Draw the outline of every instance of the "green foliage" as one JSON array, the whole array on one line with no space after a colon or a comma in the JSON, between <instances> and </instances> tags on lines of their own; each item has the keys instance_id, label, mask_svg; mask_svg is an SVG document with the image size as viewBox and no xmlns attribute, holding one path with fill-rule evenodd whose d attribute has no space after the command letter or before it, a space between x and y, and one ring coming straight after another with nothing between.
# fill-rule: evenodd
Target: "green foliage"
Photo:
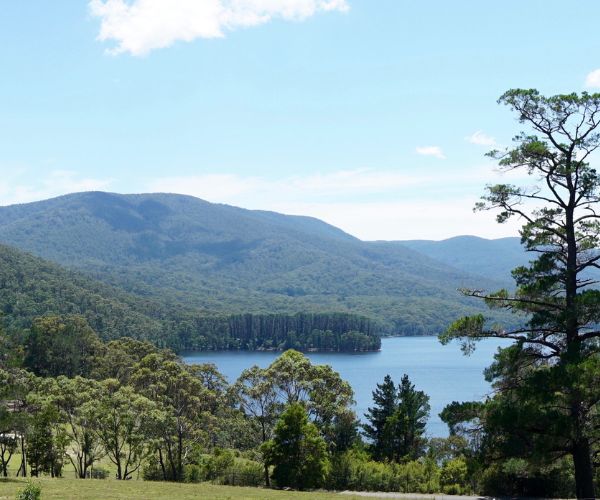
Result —
<instances>
[{"instance_id":1,"label":"green foliage","mask_svg":"<svg viewBox=\"0 0 600 500\"><path fill-rule=\"evenodd\" d=\"M255 366L244 371L230 390L235 401L256 428L256 435L260 436L259 442L264 443L273 437L274 425L285 407L300 402L308 411L310 420L316 425L330 452L341 452L352 446L358 440L356 415L351 408L353 393L351 387L329 366L312 365L309 359L298 351L289 350L280 355L266 370ZM268 464L265 463L264 473L265 483L269 486L269 477Z\"/></svg>"},{"instance_id":2,"label":"green foliage","mask_svg":"<svg viewBox=\"0 0 600 500\"><path fill-rule=\"evenodd\" d=\"M500 351L485 376L497 390L495 396L482 405L469 408L455 405L444 416L455 430L460 422L477 423L479 438L479 457L486 466L504 460L504 466L512 469L508 475L526 477L527 481L506 481L518 486L520 495L526 491L546 491L535 483L545 469L552 468L567 456L571 456L575 479L575 493L579 499L595 497L594 459L599 453L600 349L598 273L600 254L600 216L596 211L600 196L600 175L590 164L590 156L600 145L600 94L573 94L544 97L536 90L513 89L501 96L499 102L510 107L530 130L515 135L513 148L489 153L505 171L523 170L536 179L536 186L523 187L508 184L490 185L476 210L496 209L499 224L516 217L524 221L520 234L525 249L536 256L529 264L516 267L512 272L517 288L513 294L505 289L491 294L480 289L466 291L466 295L481 298L490 306L519 314L524 324L516 328L489 324L481 314L454 322L441 337L443 343L455 338L462 339L467 352L474 346L474 341L486 337L511 339L515 344Z\"/></svg>"},{"instance_id":3,"label":"green foliage","mask_svg":"<svg viewBox=\"0 0 600 500\"><path fill-rule=\"evenodd\" d=\"M436 464L430 461L410 461L401 463L378 462L369 459L367 454L355 450L351 450L333 457L330 471L327 482L334 488L338 490L371 491L410 493L436 493L440 491L439 476L439 470Z\"/></svg>"},{"instance_id":4,"label":"green foliage","mask_svg":"<svg viewBox=\"0 0 600 500\"><path fill-rule=\"evenodd\" d=\"M273 439L264 443L262 447L266 463L273 466L273 478L279 487L290 487L301 490L317 488L323 485L329 465L327 446L324 440L319 434L317 427L309 421L305 408L300 403L291 403L282 414L275 427Z\"/></svg>"},{"instance_id":5,"label":"green foliage","mask_svg":"<svg viewBox=\"0 0 600 500\"><path fill-rule=\"evenodd\" d=\"M157 422L165 418L154 402L134 392L133 388L126 386L121 386L115 379L108 379L100 384L99 397L97 401L90 401L85 404L85 410L89 415L89 421L92 430L102 444L107 455L117 470L116 479L129 479L141 466L143 460L149 453L149 439L152 435Z\"/></svg>"},{"instance_id":6,"label":"green foliage","mask_svg":"<svg viewBox=\"0 0 600 500\"><path fill-rule=\"evenodd\" d=\"M100 342L95 333L83 318L78 316L69 316L63 317L52 315L34 319L29 332L25 340L24 367L39 376L51 376L65 375L69 377L89 375L91 358L96 355L100 347Z\"/></svg>"},{"instance_id":7,"label":"green foliage","mask_svg":"<svg viewBox=\"0 0 600 500\"><path fill-rule=\"evenodd\" d=\"M218 484L237 486L264 486L264 471L261 463L245 458L239 457L231 450L224 450L216 448L212 455L204 455L198 464L190 464L185 467L185 476L184 481L196 483L200 482L209 481Z\"/></svg>"},{"instance_id":8,"label":"green foliage","mask_svg":"<svg viewBox=\"0 0 600 500\"><path fill-rule=\"evenodd\" d=\"M249 350L266 349L281 350L290 347L306 350L345 351L367 351L380 349L380 326L363 316L345 313L249 314L216 314L198 310L194 307L177 305L158 297L137 296L104 284L16 250L0 245L0 312L4 313L4 322L13 336L0 333L0 364L14 364L19 352L17 347L24 342L15 333L24 328L30 328L29 339L34 349L41 342L37 352L30 352L30 356L41 356L50 346L42 342L51 342L50 336L70 335L74 329L82 329L84 321L104 340L128 337L179 350L242 349ZM54 324L39 317L60 317L63 325ZM29 357L28 366L35 367L38 360ZM64 359L76 358L76 350ZM60 360L61 352L49 352ZM57 345L54 350L65 349L70 347ZM59 373L73 375L82 373L69 373L64 369Z\"/></svg>"},{"instance_id":9,"label":"green foliage","mask_svg":"<svg viewBox=\"0 0 600 500\"><path fill-rule=\"evenodd\" d=\"M250 314L226 316L205 316L196 318L191 322L189 336L186 347L192 349L282 350L287 349L328 351L337 352L343 351L350 352L379 350L381 343L379 331L374 322L363 316L345 313L298 313L293 315L285 314Z\"/></svg>"},{"instance_id":10,"label":"green foliage","mask_svg":"<svg viewBox=\"0 0 600 500\"><path fill-rule=\"evenodd\" d=\"M32 477L44 474L49 474L53 477L61 477L64 463L67 439L63 429L55 424L59 419L56 408L50 402L38 394L30 396L30 403L35 410L30 419L28 433L28 460Z\"/></svg>"},{"instance_id":11,"label":"green foliage","mask_svg":"<svg viewBox=\"0 0 600 500\"><path fill-rule=\"evenodd\" d=\"M573 497L575 489L575 481L572 462L564 459L556 462L550 466L541 466L522 459L511 458L492 464L485 469L479 478L480 490L483 494L491 495L541 497L551 497L568 498Z\"/></svg>"},{"instance_id":12,"label":"green foliage","mask_svg":"<svg viewBox=\"0 0 600 500\"><path fill-rule=\"evenodd\" d=\"M100 467L94 467L91 471L89 478L94 479L98 479L103 480L108 478L109 476L109 472L107 469Z\"/></svg>"},{"instance_id":13,"label":"green foliage","mask_svg":"<svg viewBox=\"0 0 600 500\"><path fill-rule=\"evenodd\" d=\"M414 460L423 455L425 442L424 435L426 423L430 411L429 398L424 392L416 390L406 374L397 388L388 374L384 379L383 384L378 384L376 389L373 393L374 406L367 411L366 417L369 423L363 426L366 435L372 442L373 456L379 460Z\"/></svg>"},{"instance_id":14,"label":"green foliage","mask_svg":"<svg viewBox=\"0 0 600 500\"><path fill-rule=\"evenodd\" d=\"M374 406L369 408L365 416L369 423L363 426L365 434L373 443L373 456L378 460L392 457L393 453L388 438L385 434L384 430L387 422L394 414L397 408L397 389L390 375L386 375L382 384L378 384L373 394L373 398Z\"/></svg>"},{"instance_id":15,"label":"green foliage","mask_svg":"<svg viewBox=\"0 0 600 500\"><path fill-rule=\"evenodd\" d=\"M445 462L440 471L440 485L444 493L449 494L464 494L468 492L468 469L467 464L464 458L455 458Z\"/></svg>"},{"instance_id":16,"label":"green foliage","mask_svg":"<svg viewBox=\"0 0 600 500\"><path fill-rule=\"evenodd\" d=\"M16 497L16 500L41 500L41 495L42 489L40 485L34 482L28 481L26 485L23 489L19 491Z\"/></svg>"}]
</instances>

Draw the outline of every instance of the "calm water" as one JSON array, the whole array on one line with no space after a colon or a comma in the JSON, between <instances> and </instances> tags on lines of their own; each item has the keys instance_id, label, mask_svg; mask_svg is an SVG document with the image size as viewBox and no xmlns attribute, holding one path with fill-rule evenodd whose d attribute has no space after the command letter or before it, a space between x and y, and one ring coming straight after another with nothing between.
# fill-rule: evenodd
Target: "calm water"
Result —
<instances>
[{"instance_id":1,"label":"calm water","mask_svg":"<svg viewBox=\"0 0 600 500\"><path fill-rule=\"evenodd\" d=\"M464 356L457 344L442 346L436 337L398 337L382 339L382 351L371 353L307 353L313 364L329 364L340 374L342 378L350 383L355 393L356 407L357 414L361 417L372 403L372 393L377 383L381 383L386 374L390 374L395 382L399 382L405 372L417 388L430 396L431 416L428 425L428 435L433 436L447 436L447 426L437 417L445 405L453 401L467 401L480 399L490 392L490 387L484 380L482 372L491 362L499 344L496 340L481 341L472 356ZM253 365L266 367L280 354L273 352L197 352L183 355L184 361L191 364L210 362L215 363L220 371L232 382L238 377L243 370Z\"/></svg>"}]
</instances>

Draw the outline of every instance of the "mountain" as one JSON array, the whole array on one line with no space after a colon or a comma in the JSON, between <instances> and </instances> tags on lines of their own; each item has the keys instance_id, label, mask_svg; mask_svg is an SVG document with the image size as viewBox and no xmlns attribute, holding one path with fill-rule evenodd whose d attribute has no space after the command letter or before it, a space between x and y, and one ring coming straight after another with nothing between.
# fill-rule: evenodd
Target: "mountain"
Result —
<instances>
[{"instance_id":1,"label":"mountain","mask_svg":"<svg viewBox=\"0 0 600 500\"><path fill-rule=\"evenodd\" d=\"M438 261L468 273L484 276L507 286L513 286L511 271L518 266L527 264L534 255L527 254L518 237L509 237L497 239L486 239L474 236L459 236L439 241L427 240L407 240L395 242L398 244L416 251Z\"/></svg>"},{"instance_id":2,"label":"mountain","mask_svg":"<svg viewBox=\"0 0 600 500\"><path fill-rule=\"evenodd\" d=\"M88 192L68 195L44 201L0 208L0 241L76 270L123 290L130 296L143 297L167 307L185 307L200 314L239 313L351 312L368 316L378 321L388 333L429 334L438 332L457 316L483 310L479 302L459 296L458 288L472 286L498 288L498 282L469 273L423 254L406 245L393 242L363 242L317 219L244 209L208 202L188 196L169 194L148 194L126 195L98 192Z\"/></svg>"}]
</instances>

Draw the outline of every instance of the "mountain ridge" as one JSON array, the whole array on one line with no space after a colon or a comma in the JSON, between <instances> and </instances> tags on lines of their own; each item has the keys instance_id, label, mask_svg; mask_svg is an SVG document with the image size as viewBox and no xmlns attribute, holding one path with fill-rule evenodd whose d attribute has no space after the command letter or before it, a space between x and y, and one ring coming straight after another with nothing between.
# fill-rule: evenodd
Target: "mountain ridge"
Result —
<instances>
[{"instance_id":1,"label":"mountain ridge","mask_svg":"<svg viewBox=\"0 0 600 500\"><path fill-rule=\"evenodd\" d=\"M228 205L210 203L190 196L162 193L126 195L96 191L72 194L33 203L0 207L0 241L79 271L133 294L214 313L282 313L339 311L363 314L386 324L386 332L398 334L438 333L457 316L483 310L482 305L458 295L457 288L473 286L497 288L501 283L447 264L400 242L365 242L316 218L280 214L276 212L248 210Z\"/></svg>"}]
</instances>

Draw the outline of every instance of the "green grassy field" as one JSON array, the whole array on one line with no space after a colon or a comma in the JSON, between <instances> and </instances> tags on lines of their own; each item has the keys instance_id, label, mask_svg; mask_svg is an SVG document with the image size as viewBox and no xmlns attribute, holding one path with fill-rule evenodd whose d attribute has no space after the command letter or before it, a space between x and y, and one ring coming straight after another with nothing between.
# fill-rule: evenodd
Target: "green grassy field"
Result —
<instances>
[{"instance_id":1,"label":"green grassy field","mask_svg":"<svg viewBox=\"0 0 600 500\"><path fill-rule=\"evenodd\" d=\"M358 500L358 497L343 496L333 493L307 492L308 493L280 491L257 488L248 488L212 485L207 483L195 484L186 484L140 481L95 480L59 479L42 478L33 480L42 486L42 500L73 500L77 499L94 500L151 500L158 499L181 500L214 499L218 500L233 499L264 500L290 499L305 500L349 500L353 499ZM22 478L0 479L0 500L14 500L17 492L23 488L26 483Z\"/></svg>"}]
</instances>

